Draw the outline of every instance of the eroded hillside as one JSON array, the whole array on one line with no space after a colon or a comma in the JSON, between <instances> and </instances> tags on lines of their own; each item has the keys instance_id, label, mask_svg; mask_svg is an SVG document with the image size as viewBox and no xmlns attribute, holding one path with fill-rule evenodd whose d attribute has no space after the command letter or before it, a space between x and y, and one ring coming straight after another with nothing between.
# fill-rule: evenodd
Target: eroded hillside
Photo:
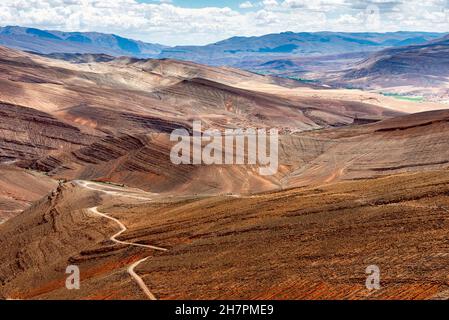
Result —
<instances>
[{"instance_id":1,"label":"eroded hillside","mask_svg":"<svg viewBox=\"0 0 449 320\"><path fill-rule=\"evenodd\" d=\"M157 299L379 299L431 299L447 297L447 235L449 204L449 177L447 171L436 172L405 174L382 178L341 183L314 188L302 188L243 197L224 196L210 197L162 198L156 195L114 186L75 182L61 186L54 195L39 202L19 216L1 226L0 241L2 245L0 269L1 291L4 298L37 299L139 299L146 298L128 273L131 263L147 258L134 269ZM119 237L121 241L167 248L165 252L115 243L109 239L119 227L93 211L98 205L98 211L120 220L128 229ZM79 266L83 276L81 290L68 291L65 287L65 267L71 263ZM375 264L381 269L382 289L373 293L365 289L365 268Z\"/></svg>"},{"instance_id":2,"label":"eroded hillside","mask_svg":"<svg viewBox=\"0 0 449 320\"><path fill-rule=\"evenodd\" d=\"M446 248L449 181L449 146L446 138L449 128L449 113L439 104L404 102L362 91L333 89L265 76L230 68L216 68L172 60L153 60L76 56L72 62L29 54L0 47L0 204L0 298L21 299L171 299L239 298L252 299L362 299L381 298L428 299L448 297ZM190 135L194 120L201 120L204 129L274 128L279 130L278 171L272 176L260 176L260 165L176 165L169 159L173 144L169 136L174 129L185 129ZM382 289L374 294L365 290L365 267L378 264L382 273ZM67 265L79 266L82 276L81 290L68 291L65 286Z\"/></svg>"}]
</instances>

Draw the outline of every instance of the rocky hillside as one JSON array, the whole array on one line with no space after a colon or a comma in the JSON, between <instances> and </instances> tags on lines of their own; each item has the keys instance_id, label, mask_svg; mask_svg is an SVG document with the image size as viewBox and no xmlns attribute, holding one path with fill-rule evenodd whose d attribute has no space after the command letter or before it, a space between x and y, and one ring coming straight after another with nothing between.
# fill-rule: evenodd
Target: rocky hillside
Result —
<instances>
[{"instance_id":1,"label":"rocky hillside","mask_svg":"<svg viewBox=\"0 0 449 320\"><path fill-rule=\"evenodd\" d=\"M329 32L304 33L285 32L278 34L270 34L258 37L235 37L205 46L181 46L163 49L160 57L166 57L187 60L216 65L234 65L238 66L249 60L259 59L272 60L276 57L300 57L330 55L368 51L376 51L391 47L397 47L416 44L422 44L444 35L440 33L406 32L382 33L351 33Z\"/></svg>"},{"instance_id":2,"label":"rocky hillside","mask_svg":"<svg viewBox=\"0 0 449 320\"><path fill-rule=\"evenodd\" d=\"M369 89L381 90L387 93L395 93L407 95L424 95L430 97L439 97L444 99L449 97L449 83L448 79L449 73L449 37L446 37L421 45L408 46L399 48L388 49L381 51L358 63L351 68L337 74L328 76L330 82L347 86L359 87Z\"/></svg>"},{"instance_id":3,"label":"rocky hillside","mask_svg":"<svg viewBox=\"0 0 449 320\"><path fill-rule=\"evenodd\" d=\"M99 53L117 56L128 55L139 57L153 57L157 56L164 46L156 44L145 43L141 41L132 40L111 34L105 34L93 32L65 32L50 30L44 30L33 28L27 28L15 26L7 26L0 29L0 45L27 51L47 54L52 53L90 53L99 54Z\"/></svg>"}]
</instances>

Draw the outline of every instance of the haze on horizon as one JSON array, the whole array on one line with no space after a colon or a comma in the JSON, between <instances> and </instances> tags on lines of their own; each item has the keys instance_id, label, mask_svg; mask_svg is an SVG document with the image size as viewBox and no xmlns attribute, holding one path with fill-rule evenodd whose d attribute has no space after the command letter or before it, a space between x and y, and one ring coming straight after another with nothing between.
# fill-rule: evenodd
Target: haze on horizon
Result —
<instances>
[{"instance_id":1,"label":"haze on horizon","mask_svg":"<svg viewBox=\"0 0 449 320\"><path fill-rule=\"evenodd\" d=\"M112 2L105 0L41 0L29 1L5 0L0 3L0 20L3 26L14 25L64 31L92 31L115 34L147 42L169 45L203 45L219 41L234 36L257 36L288 31L299 32L333 31L354 32L425 31L438 32L449 32L449 0L410 1L400 0L319 0L315 1L297 0L232 0L226 1L212 0L208 1L166 0L119 0Z\"/></svg>"}]
</instances>

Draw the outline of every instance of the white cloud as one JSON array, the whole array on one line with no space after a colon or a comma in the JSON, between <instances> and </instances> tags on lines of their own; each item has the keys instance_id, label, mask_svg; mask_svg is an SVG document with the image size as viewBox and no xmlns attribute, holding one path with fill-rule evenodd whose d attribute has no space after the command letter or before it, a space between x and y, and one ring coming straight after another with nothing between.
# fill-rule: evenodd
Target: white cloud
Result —
<instances>
[{"instance_id":1,"label":"white cloud","mask_svg":"<svg viewBox=\"0 0 449 320\"><path fill-rule=\"evenodd\" d=\"M278 0L263 0L262 3L263 6L268 7L275 7L279 5L280 4L276 1Z\"/></svg>"},{"instance_id":2,"label":"white cloud","mask_svg":"<svg viewBox=\"0 0 449 320\"><path fill-rule=\"evenodd\" d=\"M254 7L253 3L249 1L246 1L242 3L239 6L239 8L243 9L247 9L252 8Z\"/></svg>"},{"instance_id":3,"label":"white cloud","mask_svg":"<svg viewBox=\"0 0 449 320\"><path fill-rule=\"evenodd\" d=\"M123 36L167 44L203 44L213 42L237 35L248 36L287 31L299 32L304 31L395 31L400 30L449 31L449 0L308 0L263 0L242 2L239 7L252 10L237 11L226 7L183 8L174 5L166 0L159 0L152 3L140 3L134 0L3 0L0 3L0 20L2 25L15 25L67 31L94 31L119 34ZM365 12L369 6L377 6L379 13L378 21Z\"/></svg>"},{"instance_id":4,"label":"white cloud","mask_svg":"<svg viewBox=\"0 0 449 320\"><path fill-rule=\"evenodd\" d=\"M312 1L300 0L284 0L282 4L283 7L292 8L306 8L311 2Z\"/></svg>"}]
</instances>

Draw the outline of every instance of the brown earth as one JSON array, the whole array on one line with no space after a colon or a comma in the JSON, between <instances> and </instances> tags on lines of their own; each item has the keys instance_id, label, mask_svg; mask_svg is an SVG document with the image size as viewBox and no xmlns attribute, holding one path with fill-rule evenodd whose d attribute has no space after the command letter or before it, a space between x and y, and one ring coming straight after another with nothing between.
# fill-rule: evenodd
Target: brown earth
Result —
<instances>
[{"instance_id":1,"label":"brown earth","mask_svg":"<svg viewBox=\"0 0 449 320\"><path fill-rule=\"evenodd\" d=\"M54 180L42 174L36 172L28 171L10 166L4 165L0 165L0 224L19 213L29 206L34 202L38 200L55 188L57 184Z\"/></svg>"},{"instance_id":2,"label":"brown earth","mask_svg":"<svg viewBox=\"0 0 449 320\"><path fill-rule=\"evenodd\" d=\"M170 149L172 145L165 133L137 137L128 136L108 138L58 158L53 157L40 159L35 163L35 167L49 172L54 178L79 179L116 182L138 187L149 191L173 195L188 194L222 194L226 193L247 194L289 187L317 185L343 180L363 179L407 172L416 172L449 168L449 147L447 137L449 129L449 111L441 110L424 113L414 114L365 125L280 135L279 152L279 172L272 176L259 176L256 166L212 166L174 165L170 162Z\"/></svg>"},{"instance_id":3,"label":"brown earth","mask_svg":"<svg viewBox=\"0 0 449 320\"><path fill-rule=\"evenodd\" d=\"M338 180L350 180L366 178L370 178L399 173L423 171L447 168L449 164L449 157L447 141L449 126L449 111L441 110L398 117L373 124L344 128L337 130L323 130L311 133L298 134L298 138L302 135L322 141L332 141L331 146L318 156L287 176L283 181L285 186L318 184L323 182L327 183Z\"/></svg>"},{"instance_id":4,"label":"brown earth","mask_svg":"<svg viewBox=\"0 0 449 320\"><path fill-rule=\"evenodd\" d=\"M147 297L127 269L136 263L135 271L152 294L161 299L243 298L248 299L430 299L447 297L447 216L449 208L449 146L446 138L449 130L449 111L445 110L408 114L402 113L444 108L436 104L405 102L401 104L386 97L354 90L334 90L255 74L231 68L215 68L171 60L142 60L126 58L76 64L0 48L0 205L0 298L26 299L143 299ZM170 162L170 133L176 128L191 130L192 120L202 120L204 128L276 128L280 129L279 170L274 176L259 176L257 166L241 165L203 166L175 165ZM369 293L365 288L365 268L370 265L380 266L382 290ZM73 264L81 268L82 290L65 290L66 267ZM127 227L117 242L110 238L120 230L116 222L94 213L97 206L99 212L118 220ZM168 248L164 252L125 243Z\"/></svg>"},{"instance_id":5,"label":"brown earth","mask_svg":"<svg viewBox=\"0 0 449 320\"><path fill-rule=\"evenodd\" d=\"M414 45L387 49L374 53L368 57L340 71L321 72L321 76L326 82L344 86L348 86L372 90L380 92L393 93L407 96L423 96L428 100L448 102L449 96L449 83L448 79L449 65L448 53L449 51L449 36L444 37L421 45Z\"/></svg>"},{"instance_id":6,"label":"brown earth","mask_svg":"<svg viewBox=\"0 0 449 320\"><path fill-rule=\"evenodd\" d=\"M327 89L302 84L291 80L262 76L232 68L215 68L171 60L144 60L121 58L106 62L72 63L42 57L0 47L2 55L0 62L0 97L2 121L0 140L0 161L17 161L19 166L45 172L54 179L82 179L117 182L157 192L186 193L192 194L203 193L211 194L232 192L239 193L264 191L278 188L286 173L304 163L303 157L289 151L297 146L315 144L307 140L285 137L283 149L286 163L281 163L280 175L269 178L259 177L254 167L228 167L211 168L173 167L167 159L172 145L168 140L168 134L177 128L190 128L193 120L202 120L204 129L212 127L220 129L246 127L268 128L275 127L285 134L310 129L337 127L354 123L362 119L374 121L396 116L403 113L366 103L329 96L320 98L305 96L298 98L303 89L327 93ZM317 156L328 143L324 143L306 152L306 159ZM296 90L295 94L277 93L273 89Z\"/></svg>"},{"instance_id":7,"label":"brown earth","mask_svg":"<svg viewBox=\"0 0 449 320\"><path fill-rule=\"evenodd\" d=\"M127 198L125 188L116 196L99 193L70 183L61 188L55 196L43 200L0 227L0 241L2 245L0 273L2 295L7 298L34 299L139 299L145 297L125 269L133 262L150 256L135 269L156 297L162 299L384 299L429 299L441 297L449 290L447 229L449 225L449 175L447 171L432 171L326 185L318 188L300 188L245 197L155 198L149 202ZM168 249L166 253L113 244L108 238L119 229L114 224L89 213L86 209L101 204L99 210L115 217L129 228L119 239L123 241L161 246ZM71 291L64 289L65 269L70 263L80 266L82 281L81 290ZM372 293L365 289L365 268L370 265L378 265L381 271L381 290ZM112 187L99 185L106 190Z\"/></svg>"}]
</instances>

